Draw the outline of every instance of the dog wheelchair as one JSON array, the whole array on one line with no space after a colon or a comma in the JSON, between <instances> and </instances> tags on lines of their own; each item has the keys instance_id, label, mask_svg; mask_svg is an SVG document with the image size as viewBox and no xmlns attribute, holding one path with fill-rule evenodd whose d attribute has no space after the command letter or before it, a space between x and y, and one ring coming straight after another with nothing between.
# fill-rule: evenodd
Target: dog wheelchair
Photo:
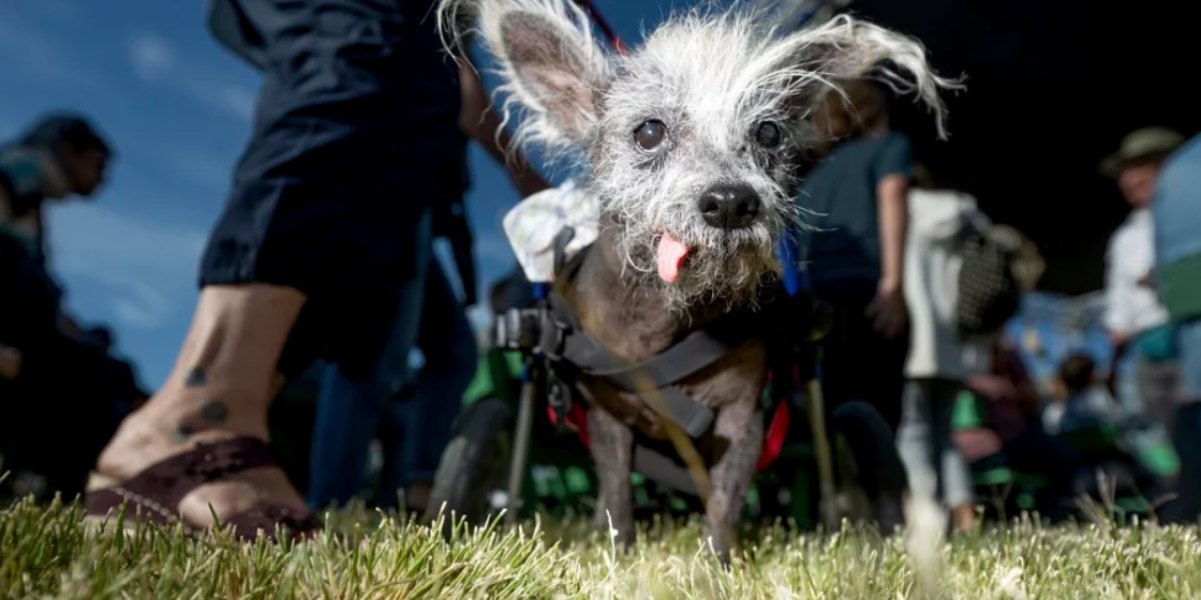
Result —
<instances>
[{"instance_id":1,"label":"dog wheelchair","mask_svg":"<svg viewBox=\"0 0 1201 600\"><path fill-rule=\"evenodd\" d=\"M562 340L556 339L562 315L546 284L530 283L517 274L502 283L509 293L493 293L494 324L490 347L484 355L434 479L427 517L433 519L440 514L478 524L503 512L508 523L541 511L561 516L591 512L597 487L585 424L587 406L576 400L558 370L563 369ZM771 343L769 377L762 400L765 423L764 443L743 515L753 521L785 520L804 530L820 524L835 528L842 519L877 521L886 530L900 524L904 475L890 429L876 410L865 403L846 403L832 409L822 402L820 379L821 341L832 325L831 310L805 293L780 295L787 298L779 329L790 333ZM636 445L632 481L635 515L688 514L703 507L695 476L670 443L641 441ZM710 425L704 411L678 398L665 404L670 417L696 441ZM692 373L713 354L698 358L695 351L673 347L678 362L650 364L655 385L670 383L668 374Z\"/></svg>"}]
</instances>

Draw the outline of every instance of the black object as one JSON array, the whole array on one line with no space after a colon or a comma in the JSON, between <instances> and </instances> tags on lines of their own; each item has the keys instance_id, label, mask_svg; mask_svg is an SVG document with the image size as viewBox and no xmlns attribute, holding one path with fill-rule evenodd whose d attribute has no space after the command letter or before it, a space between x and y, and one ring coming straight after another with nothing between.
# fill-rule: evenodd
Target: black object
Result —
<instances>
[{"instance_id":1,"label":"black object","mask_svg":"<svg viewBox=\"0 0 1201 600\"><path fill-rule=\"evenodd\" d=\"M961 335L967 336L998 331L1019 310L1022 294L1022 289L1013 272L1012 265L1014 251L1004 246L984 233L972 230L967 233L962 245L963 261L958 280L958 297L956 309L957 328Z\"/></svg>"}]
</instances>

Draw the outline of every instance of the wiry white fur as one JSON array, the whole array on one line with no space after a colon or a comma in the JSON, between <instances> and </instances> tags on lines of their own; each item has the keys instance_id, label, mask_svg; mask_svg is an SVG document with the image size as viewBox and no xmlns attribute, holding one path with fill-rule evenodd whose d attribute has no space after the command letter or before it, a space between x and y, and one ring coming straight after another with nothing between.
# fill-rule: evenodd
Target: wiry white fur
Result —
<instances>
[{"instance_id":1,"label":"wiry white fur","mask_svg":"<svg viewBox=\"0 0 1201 600\"><path fill-rule=\"evenodd\" d=\"M577 150L590 168L585 184L600 200L603 220L620 228L620 244L630 275L638 284L659 291L670 305L681 310L698 302L742 303L752 299L763 277L779 268L774 251L778 236L800 221L794 197L796 157L820 141L809 117L810 108L827 93L839 93L839 81L874 74L899 91L912 92L935 112L941 134L943 109L938 90L958 85L931 73L919 43L882 28L842 16L817 27L791 32L779 32L764 11L713 12L702 9L674 16L649 35L643 46L625 57L609 55L597 44L586 16L571 0L443 0L443 16L469 6L478 13L478 32L497 59L510 94L506 109L514 102L526 109L518 128L518 139L541 143L552 151ZM751 228L725 230L706 225L696 205L703 190L722 183L749 185L761 198L760 217ZM572 105L568 113L556 114L553 104L562 98L522 78L521 58L532 48L564 50L576 66L557 78L566 90L588 89L595 101ZM655 275L655 248L665 231L695 249L675 284L662 284ZM503 39L504 21L521 12L549 24L555 39ZM650 118L666 123L669 135L661 150L648 154L635 145L633 131ZM777 149L764 149L755 142L756 127L767 120L778 124L784 141ZM585 125L574 129L562 127L565 122Z\"/></svg>"}]
</instances>

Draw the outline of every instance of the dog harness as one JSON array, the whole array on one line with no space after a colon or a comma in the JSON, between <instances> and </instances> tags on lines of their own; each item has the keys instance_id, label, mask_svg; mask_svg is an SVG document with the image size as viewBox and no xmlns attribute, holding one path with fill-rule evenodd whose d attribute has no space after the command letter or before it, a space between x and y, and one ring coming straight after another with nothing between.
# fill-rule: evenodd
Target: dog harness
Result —
<instances>
[{"instance_id":1,"label":"dog harness","mask_svg":"<svg viewBox=\"0 0 1201 600\"><path fill-rule=\"evenodd\" d=\"M567 300L556 291L551 291L541 307L533 309L513 309L499 320L496 334L498 345L539 353L547 365L545 385L549 416L552 423L574 429L586 446L589 442L586 425L586 409L579 399L575 383L581 375L603 380L618 390L637 395L646 403L648 394L658 395L668 414L659 417L670 418L693 439L701 438L713 426L714 414L711 409L686 393L678 386L679 382L710 366L750 339L758 332L756 316L748 314L730 315L689 333L680 341L647 360L635 363L618 358L592 335L585 331ZM674 459L647 444L636 442L633 459L634 469L678 490L695 493L695 487L687 471ZM768 426L758 466L761 471L779 454L787 434L789 419L786 402L776 402L771 421ZM565 249L575 233L570 227L564 227L555 240L555 269L559 281L570 282L575 278L592 246L587 246L567 260Z\"/></svg>"}]
</instances>

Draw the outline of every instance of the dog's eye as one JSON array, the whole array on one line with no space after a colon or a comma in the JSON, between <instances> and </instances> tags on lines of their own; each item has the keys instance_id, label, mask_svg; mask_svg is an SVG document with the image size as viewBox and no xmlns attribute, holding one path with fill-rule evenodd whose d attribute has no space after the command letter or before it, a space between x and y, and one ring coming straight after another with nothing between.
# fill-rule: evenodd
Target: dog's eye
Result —
<instances>
[{"instance_id":1,"label":"dog's eye","mask_svg":"<svg viewBox=\"0 0 1201 600\"><path fill-rule=\"evenodd\" d=\"M634 133L634 137L637 144L641 149L649 151L654 149L660 145L666 137L667 133L667 129L665 124L658 120L648 120L639 126Z\"/></svg>"},{"instance_id":2,"label":"dog's eye","mask_svg":"<svg viewBox=\"0 0 1201 600\"><path fill-rule=\"evenodd\" d=\"M781 132L778 125L770 121L766 121L759 124L756 130L755 136L758 144L765 148L775 148L781 143Z\"/></svg>"}]
</instances>

